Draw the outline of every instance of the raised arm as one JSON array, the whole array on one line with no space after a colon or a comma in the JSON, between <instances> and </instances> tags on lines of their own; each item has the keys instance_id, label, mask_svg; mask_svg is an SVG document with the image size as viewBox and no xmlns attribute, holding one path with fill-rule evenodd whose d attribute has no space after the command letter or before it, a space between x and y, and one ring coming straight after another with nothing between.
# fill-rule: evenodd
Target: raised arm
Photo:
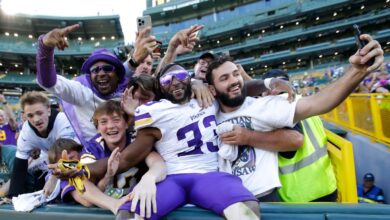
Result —
<instances>
[{"instance_id":1,"label":"raised arm","mask_svg":"<svg viewBox=\"0 0 390 220\"><path fill-rule=\"evenodd\" d=\"M341 103L348 95L354 91L354 90L367 74L375 70L381 66L384 60L383 51L380 45L377 41L372 39L371 35L364 34L359 37L363 40L367 40L369 43L363 48L350 57L349 60L351 66L347 71L345 75L319 92L311 96L308 96L298 100L294 118L294 122L296 122L315 115L319 115L329 111ZM366 62L373 58L375 60L374 64L370 66L366 66Z\"/></svg>"},{"instance_id":2,"label":"raised arm","mask_svg":"<svg viewBox=\"0 0 390 220\"><path fill-rule=\"evenodd\" d=\"M38 49L36 58L37 68L37 80L39 84L47 88L49 88L55 85L57 78L56 72L54 64L54 49L56 46L59 50L63 50L69 46L67 41L65 37L69 33L79 28L79 24L75 24L61 29L56 28L44 35L41 35L38 39Z\"/></svg>"},{"instance_id":3,"label":"raised arm","mask_svg":"<svg viewBox=\"0 0 390 220\"><path fill-rule=\"evenodd\" d=\"M180 31L175 34L170 41L166 52L155 71L156 74L168 64L173 63L175 60L177 55L186 53L191 52L197 41L198 40L196 34L199 30L203 29L204 26L200 25L196 25L189 28Z\"/></svg>"},{"instance_id":4,"label":"raised arm","mask_svg":"<svg viewBox=\"0 0 390 220\"><path fill-rule=\"evenodd\" d=\"M151 35L150 36L151 29L152 28L148 27L137 33L136 34L136 39L134 45L134 51L131 57L126 61L124 65L127 65L128 68L125 67L125 69L129 69L129 71L134 71L137 67L138 65L142 63L145 58L150 54L152 54L157 45L155 36Z\"/></svg>"},{"instance_id":5,"label":"raised arm","mask_svg":"<svg viewBox=\"0 0 390 220\"><path fill-rule=\"evenodd\" d=\"M223 143L234 145L248 145L257 148L272 151L276 151L280 152L287 151L292 151L296 150L303 145L304 138L302 134L297 131L288 128L284 129L277 129L273 131L263 132L259 131L255 131L244 128L240 126L234 126L234 131L224 133L220 135L220 138Z\"/></svg>"}]
</instances>

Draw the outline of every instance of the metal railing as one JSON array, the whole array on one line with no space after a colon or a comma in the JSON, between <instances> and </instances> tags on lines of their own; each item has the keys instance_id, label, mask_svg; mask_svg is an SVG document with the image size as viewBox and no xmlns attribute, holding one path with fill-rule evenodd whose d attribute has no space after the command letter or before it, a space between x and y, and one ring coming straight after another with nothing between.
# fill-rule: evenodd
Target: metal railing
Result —
<instances>
[{"instance_id":1,"label":"metal railing","mask_svg":"<svg viewBox=\"0 0 390 220\"><path fill-rule=\"evenodd\" d=\"M373 93L365 94L356 93L350 95L344 102L327 114L322 115L322 118L330 122L334 123L350 130L368 137L374 141L384 144L390 147L390 93L384 94Z\"/></svg>"},{"instance_id":2,"label":"metal railing","mask_svg":"<svg viewBox=\"0 0 390 220\"><path fill-rule=\"evenodd\" d=\"M336 177L337 183L338 198L337 201L341 203L358 203L357 194L356 178L354 160L353 147L351 142L333 133L328 130L325 130L328 140L328 152L333 168Z\"/></svg>"}]
</instances>

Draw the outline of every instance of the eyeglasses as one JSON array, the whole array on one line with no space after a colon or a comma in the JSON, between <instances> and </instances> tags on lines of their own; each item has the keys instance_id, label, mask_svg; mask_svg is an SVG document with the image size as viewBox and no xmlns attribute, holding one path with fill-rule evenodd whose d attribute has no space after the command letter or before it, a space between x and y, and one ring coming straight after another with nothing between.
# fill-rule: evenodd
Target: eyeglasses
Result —
<instances>
[{"instance_id":1,"label":"eyeglasses","mask_svg":"<svg viewBox=\"0 0 390 220\"><path fill-rule=\"evenodd\" d=\"M113 65L107 64L102 64L104 65L96 66L90 69L90 73L95 74L99 73L102 69L104 73L107 73L112 72L116 69L115 68Z\"/></svg>"},{"instance_id":2,"label":"eyeglasses","mask_svg":"<svg viewBox=\"0 0 390 220\"><path fill-rule=\"evenodd\" d=\"M190 76L188 72L184 70L176 70L167 73L160 77L159 81L162 86L167 86L171 85L172 81L174 76L178 81L183 81L187 80Z\"/></svg>"}]
</instances>

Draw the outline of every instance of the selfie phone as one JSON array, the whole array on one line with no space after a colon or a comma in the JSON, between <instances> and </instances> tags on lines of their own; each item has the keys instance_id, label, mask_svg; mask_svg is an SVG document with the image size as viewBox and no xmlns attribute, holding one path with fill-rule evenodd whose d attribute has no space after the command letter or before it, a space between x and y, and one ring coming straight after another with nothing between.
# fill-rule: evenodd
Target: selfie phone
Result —
<instances>
[{"instance_id":1,"label":"selfie phone","mask_svg":"<svg viewBox=\"0 0 390 220\"><path fill-rule=\"evenodd\" d=\"M137 17L137 28L138 32L140 32L146 28L148 27L152 27L152 23L151 18L149 15L145 15L147 16Z\"/></svg>"},{"instance_id":2,"label":"selfie phone","mask_svg":"<svg viewBox=\"0 0 390 220\"><path fill-rule=\"evenodd\" d=\"M354 24L353 27L354 31L354 35L357 47L359 48L357 49L362 49L367 43L367 41L363 40L360 39L361 32L358 25L356 24ZM366 65L371 66L374 62L375 60L373 59L375 58L371 59L366 63Z\"/></svg>"}]
</instances>

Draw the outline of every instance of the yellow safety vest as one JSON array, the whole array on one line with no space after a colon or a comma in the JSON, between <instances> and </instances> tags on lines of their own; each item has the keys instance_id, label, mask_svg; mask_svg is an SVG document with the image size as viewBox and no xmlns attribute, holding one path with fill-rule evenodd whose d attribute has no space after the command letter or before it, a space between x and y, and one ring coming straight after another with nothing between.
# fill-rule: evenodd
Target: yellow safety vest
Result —
<instances>
[{"instance_id":1,"label":"yellow safety vest","mask_svg":"<svg viewBox=\"0 0 390 220\"><path fill-rule=\"evenodd\" d=\"M282 186L278 191L279 195L284 202L308 202L322 197L334 192L337 188L336 179L330 159L327 153L327 139L321 119L317 116L315 116L301 121L304 134L304 144L296 152L293 158L287 159L279 154L278 158L279 170L279 175Z\"/></svg>"}]
</instances>

